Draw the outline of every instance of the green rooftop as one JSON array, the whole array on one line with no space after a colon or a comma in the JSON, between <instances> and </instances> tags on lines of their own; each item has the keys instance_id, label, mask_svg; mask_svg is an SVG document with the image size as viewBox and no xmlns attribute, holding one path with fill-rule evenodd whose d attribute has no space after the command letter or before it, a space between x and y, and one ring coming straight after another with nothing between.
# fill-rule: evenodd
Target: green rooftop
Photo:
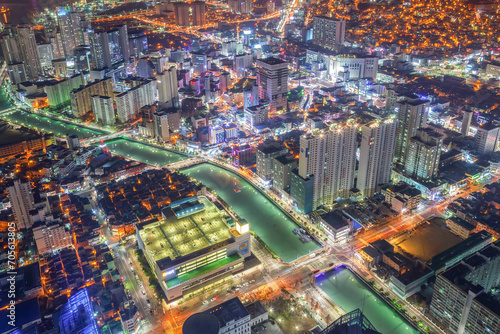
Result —
<instances>
[{"instance_id":1,"label":"green rooftop","mask_svg":"<svg viewBox=\"0 0 500 334\"><path fill-rule=\"evenodd\" d=\"M183 283L194 278L202 275L234 262L242 258L238 253L234 254L206 265L179 276L166 282L168 288L170 288Z\"/></svg>"}]
</instances>

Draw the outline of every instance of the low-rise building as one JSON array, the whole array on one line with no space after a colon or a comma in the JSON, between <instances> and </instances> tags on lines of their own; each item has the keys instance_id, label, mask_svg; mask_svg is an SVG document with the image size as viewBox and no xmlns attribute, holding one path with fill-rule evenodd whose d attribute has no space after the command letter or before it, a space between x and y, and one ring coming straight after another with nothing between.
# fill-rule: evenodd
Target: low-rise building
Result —
<instances>
[{"instance_id":1,"label":"low-rise building","mask_svg":"<svg viewBox=\"0 0 500 334\"><path fill-rule=\"evenodd\" d=\"M341 210L336 210L320 216L320 227L324 229L327 235L332 238L335 243L345 242L348 235L351 231L353 226L352 220L347 217Z\"/></svg>"},{"instance_id":2,"label":"low-rise building","mask_svg":"<svg viewBox=\"0 0 500 334\"><path fill-rule=\"evenodd\" d=\"M466 240L475 229L474 225L461 218L457 217L451 217L446 220L446 226L455 234L456 234Z\"/></svg>"}]
</instances>

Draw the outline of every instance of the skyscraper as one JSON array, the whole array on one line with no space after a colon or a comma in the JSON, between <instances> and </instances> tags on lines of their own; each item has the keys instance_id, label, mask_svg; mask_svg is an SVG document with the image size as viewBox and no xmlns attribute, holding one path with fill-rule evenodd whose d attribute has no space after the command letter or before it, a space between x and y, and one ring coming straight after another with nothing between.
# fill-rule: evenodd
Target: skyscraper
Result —
<instances>
[{"instance_id":1,"label":"skyscraper","mask_svg":"<svg viewBox=\"0 0 500 334\"><path fill-rule=\"evenodd\" d=\"M73 7L66 6L68 7L60 7L57 13L58 21L61 33L62 41L64 50L66 57L72 57L74 49L78 46L84 44L82 30L80 24L81 18L79 13L75 11Z\"/></svg>"},{"instance_id":2,"label":"skyscraper","mask_svg":"<svg viewBox=\"0 0 500 334\"><path fill-rule=\"evenodd\" d=\"M177 82L177 72L176 67L173 66L168 69L157 75L158 92L159 96L159 102L167 107L179 107L179 98Z\"/></svg>"},{"instance_id":3,"label":"skyscraper","mask_svg":"<svg viewBox=\"0 0 500 334\"><path fill-rule=\"evenodd\" d=\"M421 128L416 131L415 137L410 138L407 156L405 164L405 169L406 173L413 177L420 179L430 179L436 176L438 171L442 144L444 137L439 133L429 128Z\"/></svg>"},{"instance_id":4,"label":"skyscraper","mask_svg":"<svg viewBox=\"0 0 500 334\"><path fill-rule=\"evenodd\" d=\"M395 107L394 111L397 113L398 125L398 132L395 152L395 156L398 161L402 163L405 163L409 143L411 138L415 136L416 130L426 126L427 120L427 109L430 103L428 100L425 100L414 94L400 96L394 105Z\"/></svg>"},{"instance_id":5,"label":"skyscraper","mask_svg":"<svg viewBox=\"0 0 500 334\"><path fill-rule=\"evenodd\" d=\"M270 112L283 111L287 111L288 79L288 63L273 57L262 59L258 59L256 63L257 69L257 84L259 87L259 99L265 99L270 103Z\"/></svg>"},{"instance_id":6,"label":"skyscraper","mask_svg":"<svg viewBox=\"0 0 500 334\"><path fill-rule=\"evenodd\" d=\"M322 16L315 16L313 23L313 43L327 48L333 48L344 45L345 33L345 21L341 20L340 21L330 18Z\"/></svg>"},{"instance_id":7,"label":"skyscraper","mask_svg":"<svg viewBox=\"0 0 500 334\"><path fill-rule=\"evenodd\" d=\"M128 42L128 34L126 25L122 25L110 31L102 32L97 32L91 33L89 38L91 47L92 69L99 70L109 68L115 64L122 62L128 62L130 55L130 50Z\"/></svg>"},{"instance_id":8,"label":"skyscraper","mask_svg":"<svg viewBox=\"0 0 500 334\"><path fill-rule=\"evenodd\" d=\"M391 118L383 120L378 120L367 124L362 127L362 135L357 182L357 188L361 193L363 197L370 197L377 191L379 186L388 183L391 179L391 175L394 157L394 150L396 141L397 125L397 121Z\"/></svg>"},{"instance_id":9,"label":"skyscraper","mask_svg":"<svg viewBox=\"0 0 500 334\"><path fill-rule=\"evenodd\" d=\"M184 2L175 2L174 5L174 10L176 25L181 26L188 26L189 24L189 12L190 6L188 3Z\"/></svg>"},{"instance_id":10,"label":"skyscraper","mask_svg":"<svg viewBox=\"0 0 500 334\"><path fill-rule=\"evenodd\" d=\"M96 122L100 124L107 125L112 125L116 123L113 101L112 97L95 95L96 96L92 96L92 108Z\"/></svg>"},{"instance_id":11,"label":"skyscraper","mask_svg":"<svg viewBox=\"0 0 500 334\"><path fill-rule=\"evenodd\" d=\"M192 8L192 12L193 26L204 26L206 23L206 15L205 10L206 12L206 6L205 2L201 1L195 1L191 3Z\"/></svg>"},{"instance_id":12,"label":"skyscraper","mask_svg":"<svg viewBox=\"0 0 500 334\"><path fill-rule=\"evenodd\" d=\"M30 80L37 79L42 74L42 70L35 37L33 30L29 26L21 25L12 29L8 29L3 33L1 42L3 54L8 65L23 63L26 77Z\"/></svg>"},{"instance_id":13,"label":"skyscraper","mask_svg":"<svg viewBox=\"0 0 500 334\"><path fill-rule=\"evenodd\" d=\"M334 200L340 197L344 198L349 196L349 192L354 186L354 180L356 164L357 138L357 133L359 126L352 120L333 125L330 129L326 129L317 131L313 134L307 134L300 137L300 147L298 175L304 180L314 175L313 204L313 210L322 204L332 204Z\"/></svg>"},{"instance_id":14,"label":"skyscraper","mask_svg":"<svg viewBox=\"0 0 500 334\"><path fill-rule=\"evenodd\" d=\"M18 229L30 228L33 224L32 225L31 217L29 212L34 209L34 200L33 195L31 189L31 183L28 181L22 181L19 179L14 179L12 185L7 188L8 197L9 197L14 215L17 225Z\"/></svg>"}]
</instances>

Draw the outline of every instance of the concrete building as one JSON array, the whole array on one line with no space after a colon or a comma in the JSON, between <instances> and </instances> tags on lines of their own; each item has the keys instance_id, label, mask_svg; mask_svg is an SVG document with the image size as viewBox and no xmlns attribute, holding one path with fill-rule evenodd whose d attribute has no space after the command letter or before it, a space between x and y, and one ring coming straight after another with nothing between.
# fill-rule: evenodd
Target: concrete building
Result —
<instances>
[{"instance_id":1,"label":"concrete building","mask_svg":"<svg viewBox=\"0 0 500 334\"><path fill-rule=\"evenodd\" d=\"M491 286L497 286L500 282L500 243L498 242L482 249L437 276L430 308L431 314L440 321L447 331L457 334L473 334L500 333L500 303L490 292Z\"/></svg>"},{"instance_id":2,"label":"concrete building","mask_svg":"<svg viewBox=\"0 0 500 334\"><path fill-rule=\"evenodd\" d=\"M261 144L257 147L256 154L257 175L264 180L267 181L271 180L273 177L273 172L274 158L282 155L288 153L288 149L279 142L269 142Z\"/></svg>"},{"instance_id":3,"label":"concrete building","mask_svg":"<svg viewBox=\"0 0 500 334\"><path fill-rule=\"evenodd\" d=\"M357 182L356 188L359 190L363 197L369 197L379 190L381 185L384 185L390 182L393 164L397 130L397 121L391 118L371 122L362 126L362 135Z\"/></svg>"},{"instance_id":4,"label":"concrete building","mask_svg":"<svg viewBox=\"0 0 500 334\"><path fill-rule=\"evenodd\" d=\"M398 124L398 132L395 151L395 156L398 161L405 164L410 139L415 136L417 129L425 127L427 122L427 116L428 114L427 109L430 103L428 100L425 100L414 94L404 95L397 98L396 102L394 104L394 110L397 114Z\"/></svg>"},{"instance_id":5,"label":"concrete building","mask_svg":"<svg viewBox=\"0 0 500 334\"><path fill-rule=\"evenodd\" d=\"M351 219L350 219L339 210L335 210L320 216L320 220L319 224L324 230L327 236L335 243L340 243L345 242L348 235L351 231L353 227L353 223Z\"/></svg>"},{"instance_id":6,"label":"concrete building","mask_svg":"<svg viewBox=\"0 0 500 334\"><path fill-rule=\"evenodd\" d=\"M13 28L6 29L3 33L0 41L3 54L8 65L22 63L24 64L25 76L30 80L38 79L42 73L42 69L34 32L31 27L24 25L20 25Z\"/></svg>"},{"instance_id":7,"label":"concrete building","mask_svg":"<svg viewBox=\"0 0 500 334\"><path fill-rule=\"evenodd\" d=\"M112 98L107 96L94 95L92 98L92 110L94 114L95 122L104 125L112 125L116 123L115 111Z\"/></svg>"},{"instance_id":8,"label":"concrete building","mask_svg":"<svg viewBox=\"0 0 500 334\"><path fill-rule=\"evenodd\" d=\"M480 154L490 154L498 150L498 146L500 142L500 127L495 126L491 124L485 124L481 126L478 126L476 134L474 138L475 150Z\"/></svg>"},{"instance_id":9,"label":"concrete building","mask_svg":"<svg viewBox=\"0 0 500 334\"><path fill-rule=\"evenodd\" d=\"M117 117L120 122L124 123L134 119L139 116L140 108L149 105L153 105L157 100L157 93L156 80L149 79L140 82L140 83L131 89L116 96L115 100L116 102Z\"/></svg>"},{"instance_id":10,"label":"concrete building","mask_svg":"<svg viewBox=\"0 0 500 334\"><path fill-rule=\"evenodd\" d=\"M391 205L391 208L397 212L402 213L400 212L411 211L416 210L420 204L422 197L422 193L417 189L401 181L399 184L384 188L381 189L381 193L385 198L385 202Z\"/></svg>"},{"instance_id":11,"label":"concrete building","mask_svg":"<svg viewBox=\"0 0 500 334\"><path fill-rule=\"evenodd\" d=\"M59 7L57 14L58 24L60 29L62 42L64 51L67 59L72 58L73 53L76 47L84 44L82 29L80 25L81 20L80 13L76 12L73 6L68 6L64 7Z\"/></svg>"},{"instance_id":12,"label":"concrete building","mask_svg":"<svg viewBox=\"0 0 500 334\"><path fill-rule=\"evenodd\" d=\"M97 80L87 85L74 90L70 94L71 107L73 116L78 118L82 117L88 113L92 111L92 96L96 95L101 96L105 96L113 98L114 94L113 91L112 78L107 78L102 80Z\"/></svg>"},{"instance_id":13,"label":"concrete building","mask_svg":"<svg viewBox=\"0 0 500 334\"><path fill-rule=\"evenodd\" d=\"M170 138L169 129L168 114L163 112L157 112L153 114L153 129L154 137L155 137L157 141L163 142L167 142Z\"/></svg>"},{"instance_id":14,"label":"concrete building","mask_svg":"<svg viewBox=\"0 0 500 334\"><path fill-rule=\"evenodd\" d=\"M408 147L405 165L405 172L412 177L422 180L436 178L440 163L441 149L443 142L444 136L436 131L429 128L421 128L416 131L415 136L411 138Z\"/></svg>"},{"instance_id":15,"label":"concrete building","mask_svg":"<svg viewBox=\"0 0 500 334\"><path fill-rule=\"evenodd\" d=\"M37 246L38 252L41 255L52 252L56 252L62 249L67 248L72 246L72 239L70 231L63 224L59 222L53 222L49 223L43 223L36 226L36 225L32 228L35 241Z\"/></svg>"},{"instance_id":16,"label":"concrete building","mask_svg":"<svg viewBox=\"0 0 500 334\"><path fill-rule=\"evenodd\" d=\"M140 313L135 305L132 305L128 307L121 309L119 313L122 326L123 330L127 333L134 334L138 332L140 325L141 314Z\"/></svg>"},{"instance_id":17,"label":"concrete building","mask_svg":"<svg viewBox=\"0 0 500 334\"><path fill-rule=\"evenodd\" d=\"M71 150L75 150L79 148L80 147L80 143L79 138L77 135L67 135L66 138L67 147Z\"/></svg>"},{"instance_id":18,"label":"concrete building","mask_svg":"<svg viewBox=\"0 0 500 334\"><path fill-rule=\"evenodd\" d=\"M18 229L23 229L30 228L33 224L30 218L30 210L34 210L34 198L31 189L31 183L28 181L23 181L19 179L15 179L9 187L7 187L7 192L11 205Z\"/></svg>"},{"instance_id":19,"label":"concrete building","mask_svg":"<svg viewBox=\"0 0 500 334\"><path fill-rule=\"evenodd\" d=\"M376 57L364 55L349 54L347 55L341 55L331 56L329 61L328 74L333 80L347 81L365 78L376 79L378 68L378 58Z\"/></svg>"},{"instance_id":20,"label":"concrete building","mask_svg":"<svg viewBox=\"0 0 500 334\"><path fill-rule=\"evenodd\" d=\"M46 81L42 83L44 91L47 95L48 102L51 109L61 109L65 107L70 105L70 92L84 85L83 75L79 74L59 81L55 80Z\"/></svg>"},{"instance_id":21,"label":"concrete building","mask_svg":"<svg viewBox=\"0 0 500 334\"><path fill-rule=\"evenodd\" d=\"M90 36L91 55L92 63L92 69L96 70L100 70L113 67L113 65L124 62L128 62L130 57L130 47L128 43L128 33L126 25L121 25L110 31L93 32Z\"/></svg>"},{"instance_id":22,"label":"concrete building","mask_svg":"<svg viewBox=\"0 0 500 334\"><path fill-rule=\"evenodd\" d=\"M469 134L471 122L473 114L473 112L469 110L464 110L462 119L462 123L461 132L464 137L468 136Z\"/></svg>"},{"instance_id":23,"label":"concrete building","mask_svg":"<svg viewBox=\"0 0 500 334\"><path fill-rule=\"evenodd\" d=\"M206 6L205 2L201 1L195 1L191 3L192 12L192 16L193 26L202 26L206 25Z\"/></svg>"},{"instance_id":24,"label":"concrete building","mask_svg":"<svg viewBox=\"0 0 500 334\"><path fill-rule=\"evenodd\" d=\"M168 69L157 75L158 95L158 100L160 104L165 107L179 107L179 98L177 78L177 72L176 67L173 66Z\"/></svg>"},{"instance_id":25,"label":"concrete building","mask_svg":"<svg viewBox=\"0 0 500 334\"><path fill-rule=\"evenodd\" d=\"M457 217L451 217L447 219L446 220L446 225L453 233L458 235L459 236L464 239L467 239L475 229L476 227L472 224L461 218Z\"/></svg>"},{"instance_id":26,"label":"concrete building","mask_svg":"<svg viewBox=\"0 0 500 334\"><path fill-rule=\"evenodd\" d=\"M189 16L190 6L188 3L184 2L175 2L174 5L175 21L176 25L181 26L188 26L189 24Z\"/></svg>"},{"instance_id":27,"label":"concrete building","mask_svg":"<svg viewBox=\"0 0 500 334\"><path fill-rule=\"evenodd\" d=\"M290 183L290 196L293 201L295 206L301 211L306 214L312 212L315 208L313 206L314 180L314 175L312 175L305 177L300 176L298 169L292 171Z\"/></svg>"},{"instance_id":28,"label":"concrete building","mask_svg":"<svg viewBox=\"0 0 500 334\"><path fill-rule=\"evenodd\" d=\"M356 166L357 134L359 127L354 121L350 120L346 122L337 124L328 129L319 130L312 134L307 134L300 137L300 146L298 175L304 180L314 175L313 210L323 204L331 204L338 198L349 198L350 190L354 188L354 181Z\"/></svg>"},{"instance_id":29,"label":"concrete building","mask_svg":"<svg viewBox=\"0 0 500 334\"><path fill-rule=\"evenodd\" d=\"M270 109L270 105L266 104L259 104L254 106L249 107L244 110L245 124L248 129L253 130L255 126L268 124L268 116Z\"/></svg>"},{"instance_id":30,"label":"concrete building","mask_svg":"<svg viewBox=\"0 0 500 334\"><path fill-rule=\"evenodd\" d=\"M145 256L161 287L164 291L169 302L181 297L185 291L195 292L202 283L204 287L214 282L228 278L232 279L232 274L244 270L244 260L251 255L250 236L249 224L244 221L236 222L235 228L230 228L226 223L227 212L218 208L205 197L197 196L182 199L162 208L162 218L158 221L142 223L136 226L136 233L139 247L143 250Z\"/></svg>"},{"instance_id":31,"label":"concrete building","mask_svg":"<svg viewBox=\"0 0 500 334\"><path fill-rule=\"evenodd\" d=\"M273 160L273 187L281 192L290 193L291 179L292 171L296 169L298 165L298 160L291 154L287 153L276 157Z\"/></svg>"},{"instance_id":32,"label":"concrete building","mask_svg":"<svg viewBox=\"0 0 500 334\"><path fill-rule=\"evenodd\" d=\"M342 20L339 21L334 19L322 16L315 16L313 22L313 43L323 47L332 49L336 47L344 45L345 33L345 26L346 22Z\"/></svg>"},{"instance_id":33,"label":"concrete building","mask_svg":"<svg viewBox=\"0 0 500 334\"><path fill-rule=\"evenodd\" d=\"M240 54L234 56L233 67L233 71L236 73L237 77L241 77L245 76L246 71L252 66L253 58L251 54Z\"/></svg>"},{"instance_id":34,"label":"concrete building","mask_svg":"<svg viewBox=\"0 0 500 334\"><path fill-rule=\"evenodd\" d=\"M257 84L259 88L259 99L266 99L269 103L271 112L287 111L288 78L288 63L273 57L262 59L256 60L257 74Z\"/></svg>"},{"instance_id":35,"label":"concrete building","mask_svg":"<svg viewBox=\"0 0 500 334\"><path fill-rule=\"evenodd\" d=\"M27 74L25 66L23 62L18 62L20 63L14 63L7 65L7 70L12 83L13 84L19 84L24 82L29 81L28 72Z\"/></svg>"}]
</instances>

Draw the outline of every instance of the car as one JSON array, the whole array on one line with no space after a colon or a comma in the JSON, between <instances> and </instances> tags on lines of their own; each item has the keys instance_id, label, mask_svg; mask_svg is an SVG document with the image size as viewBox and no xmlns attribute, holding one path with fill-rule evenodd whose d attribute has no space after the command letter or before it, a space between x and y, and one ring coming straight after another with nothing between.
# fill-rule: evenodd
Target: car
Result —
<instances>
[{"instance_id":1,"label":"car","mask_svg":"<svg viewBox=\"0 0 500 334\"><path fill-rule=\"evenodd\" d=\"M143 290L141 291L143 295L146 295L145 291Z\"/></svg>"},{"instance_id":2,"label":"car","mask_svg":"<svg viewBox=\"0 0 500 334\"><path fill-rule=\"evenodd\" d=\"M208 300L204 300L203 302L203 306L204 305L208 304L209 301Z\"/></svg>"},{"instance_id":3,"label":"car","mask_svg":"<svg viewBox=\"0 0 500 334\"><path fill-rule=\"evenodd\" d=\"M254 282L257 280L253 279L249 281L249 285L250 284L256 283Z\"/></svg>"},{"instance_id":4,"label":"car","mask_svg":"<svg viewBox=\"0 0 500 334\"><path fill-rule=\"evenodd\" d=\"M215 297L211 299L210 302L213 302L217 299Z\"/></svg>"},{"instance_id":5,"label":"car","mask_svg":"<svg viewBox=\"0 0 500 334\"><path fill-rule=\"evenodd\" d=\"M150 300L148 299L147 298L147 303L150 304Z\"/></svg>"}]
</instances>

